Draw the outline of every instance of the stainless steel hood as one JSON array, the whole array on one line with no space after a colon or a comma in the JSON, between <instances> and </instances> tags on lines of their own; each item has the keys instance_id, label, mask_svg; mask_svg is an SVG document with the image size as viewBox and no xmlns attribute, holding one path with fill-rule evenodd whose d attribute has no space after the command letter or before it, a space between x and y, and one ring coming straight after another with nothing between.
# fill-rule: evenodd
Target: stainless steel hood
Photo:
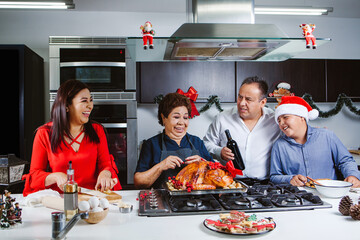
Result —
<instances>
[{"instance_id":1,"label":"stainless steel hood","mask_svg":"<svg viewBox=\"0 0 360 240\"><path fill-rule=\"evenodd\" d=\"M300 53L305 51L305 38L290 38L274 24L254 24L254 4L253 0L187 0L187 17L189 22L182 25L168 38L154 38L155 50L144 50L142 44L142 38L127 38L127 44L131 57L137 61L218 61L283 61L295 56ZM318 47L331 40L328 38L317 38L317 45Z\"/></svg>"}]
</instances>

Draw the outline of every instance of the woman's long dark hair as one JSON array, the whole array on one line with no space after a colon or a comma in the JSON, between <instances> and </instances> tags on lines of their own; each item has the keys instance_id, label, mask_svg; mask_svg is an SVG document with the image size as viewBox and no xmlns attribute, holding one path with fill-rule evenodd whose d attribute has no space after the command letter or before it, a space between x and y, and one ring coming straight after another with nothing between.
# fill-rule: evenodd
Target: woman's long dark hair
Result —
<instances>
[{"instance_id":1,"label":"woman's long dark hair","mask_svg":"<svg viewBox=\"0 0 360 240\"><path fill-rule=\"evenodd\" d=\"M57 94L51 110L51 120L53 124L50 129L50 136L51 148L52 152L56 152L60 145L62 141L66 147L64 135L71 136L70 131L69 114L65 109L72 104L73 99L81 90L86 89L90 90L88 86L84 83L80 81L76 80L68 80L61 85L57 92ZM93 121L89 120L84 126L85 137L88 137L91 142L99 143L100 141L98 136L92 125Z\"/></svg>"}]
</instances>

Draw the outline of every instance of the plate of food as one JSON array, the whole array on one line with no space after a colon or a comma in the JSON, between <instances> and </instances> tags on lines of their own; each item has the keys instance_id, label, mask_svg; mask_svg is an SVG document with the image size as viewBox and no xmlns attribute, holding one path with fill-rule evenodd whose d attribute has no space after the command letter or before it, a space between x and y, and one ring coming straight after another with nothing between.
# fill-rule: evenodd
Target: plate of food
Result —
<instances>
[{"instance_id":1,"label":"plate of food","mask_svg":"<svg viewBox=\"0 0 360 240\"><path fill-rule=\"evenodd\" d=\"M212 231L226 234L237 235L255 235L268 233L272 231L276 228L276 224L273 219L274 218L269 217L265 217L258 215L254 214L248 215L243 212L236 211L232 211L229 213L224 213L217 215L215 215L205 219L203 223L205 227Z\"/></svg>"}]
</instances>

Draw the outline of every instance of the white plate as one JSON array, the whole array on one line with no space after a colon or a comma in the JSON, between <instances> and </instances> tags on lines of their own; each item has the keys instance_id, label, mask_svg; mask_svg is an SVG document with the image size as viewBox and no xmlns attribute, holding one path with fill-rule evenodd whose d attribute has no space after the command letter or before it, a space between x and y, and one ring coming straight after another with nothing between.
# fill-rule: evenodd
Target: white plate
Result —
<instances>
[{"instance_id":1,"label":"white plate","mask_svg":"<svg viewBox=\"0 0 360 240\"><path fill-rule=\"evenodd\" d=\"M263 232L249 233L234 233L230 232L220 229L219 229L212 225L207 223L207 219L215 221L220 220L220 219L219 215L215 215L207 218L203 221L204 226L210 230L221 233L233 235L256 235L268 233L272 231L276 228L276 223L273 221L275 225L274 228L274 229L262 231ZM269 218L270 217L265 217L257 215L256 215L258 220L265 219Z\"/></svg>"}]
</instances>

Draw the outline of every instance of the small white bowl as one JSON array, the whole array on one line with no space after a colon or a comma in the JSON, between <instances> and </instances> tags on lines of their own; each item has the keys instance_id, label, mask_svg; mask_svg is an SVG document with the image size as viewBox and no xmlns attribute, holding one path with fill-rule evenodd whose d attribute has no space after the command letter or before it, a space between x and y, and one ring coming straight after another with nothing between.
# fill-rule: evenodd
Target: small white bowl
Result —
<instances>
[{"instance_id":1,"label":"small white bowl","mask_svg":"<svg viewBox=\"0 0 360 240\"><path fill-rule=\"evenodd\" d=\"M337 180L318 180L316 181L320 184L314 183L316 189L322 196L330 198L340 198L344 196L348 193L350 189L353 184L348 182Z\"/></svg>"}]
</instances>

